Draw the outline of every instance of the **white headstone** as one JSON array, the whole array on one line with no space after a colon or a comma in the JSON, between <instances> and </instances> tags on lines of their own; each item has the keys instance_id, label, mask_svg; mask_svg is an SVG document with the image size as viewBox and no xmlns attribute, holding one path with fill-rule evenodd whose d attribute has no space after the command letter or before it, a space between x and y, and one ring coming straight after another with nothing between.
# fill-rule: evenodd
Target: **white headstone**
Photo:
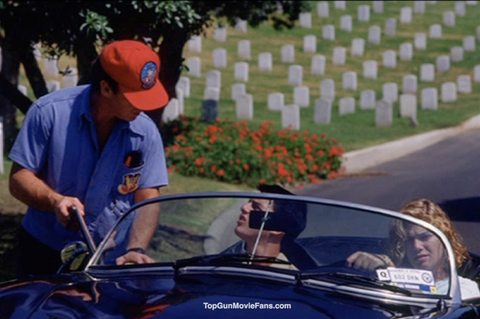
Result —
<instances>
[{"instance_id":1,"label":"white headstone","mask_svg":"<svg viewBox=\"0 0 480 319\"><path fill-rule=\"evenodd\" d=\"M384 9L384 1L372 1L373 7L373 12L376 13L383 13Z\"/></svg>"},{"instance_id":2,"label":"white headstone","mask_svg":"<svg viewBox=\"0 0 480 319\"><path fill-rule=\"evenodd\" d=\"M299 106L295 104L290 104L292 105L285 105L282 109L281 120L282 118L282 128L287 129L295 130L299 130L300 128L300 110Z\"/></svg>"},{"instance_id":3,"label":"white headstone","mask_svg":"<svg viewBox=\"0 0 480 319\"><path fill-rule=\"evenodd\" d=\"M303 41L303 49L305 53L315 53L317 49L317 40L315 35L305 35Z\"/></svg>"},{"instance_id":4,"label":"white headstone","mask_svg":"<svg viewBox=\"0 0 480 319\"><path fill-rule=\"evenodd\" d=\"M386 68L396 68L396 51L392 50L388 50L383 53L383 67Z\"/></svg>"},{"instance_id":5,"label":"white headstone","mask_svg":"<svg viewBox=\"0 0 480 319\"><path fill-rule=\"evenodd\" d=\"M212 87L221 88L221 72L217 70L211 70L207 72L206 77L206 87Z\"/></svg>"},{"instance_id":6,"label":"white headstone","mask_svg":"<svg viewBox=\"0 0 480 319\"><path fill-rule=\"evenodd\" d=\"M465 1L466 3L466 5L472 6L476 6L478 3L478 1L476 0L469 0Z\"/></svg>"},{"instance_id":7,"label":"white headstone","mask_svg":"<svg viewBox=\"0 0 480 319\"><path fill-rule=\"evenodd\" d=\"M356 72L351 71L347 71L342 74L342 86L344 90L351 90L355 91L357 88L357 76Z\"/></svg>"},{"instance_id":8,"label":"white headstone","mask_svg":"<svg viewBox=\"0 0 480 319\"><path fill-rule=\"evenodd\" d=\"M259 54L259 66L258 66L260 71L272 71L273 68L272 55L270 52L264 52Z\"/></svg>"},{"instance_id":9,"label":"white headstone","mask_svg":"<svg viewBox=\"0 0 480 319\"><path fill-rule=\"evenodd\" d=\"M375 113L375 123L377 127L387 127L392 125L393 123L393 105L391 101L390 101L381 100L377 102L377 105Z\"/></svg>"},{"instance_id":10,"label":"white headstone","mask_svg":"<svg viewBox=\"0 0 480 319\"><path fill-rule=\"evenodd\" d=\"M369 22L370 18L370 6L368 5L359 5L357 10L358 12L358 20L361 22Z\"/></svg>"},{"instance_id":11,"label":"white headstone","mask_svg":"<svg viewBox=\"0 0 480 319\"><path fill-rule=\"evenodd\" d=\"M426 6L426 5L425 1L421 1L418 0L414 1L414 8L413 10L414 14L418 14L422 15L425 14Z\"/></svg>"},{"instance_id":12,"label":"white headstone","mask_svg":"<svg viewBox=\"0 0 480 319\"><path fill-rule=\"evenodd\" d=\"M330 41L334 41L335 39L335 26L333 25L324 25L322 29L322 35L324 40Z\"/></svg>"},{"instance_id":13,"label":"white headstone","mask_svg":"<svg viewBox=\"0 0 480 319\"><path fill-rule=\"evenodd\" d=\"M299 23L301 27L306 28L311 28L312 26L312 16L311 12L303 12L299 14Z\"/></svg>"},{"instance_id":14,"label":"white headstone","mask_svg":"<svg viewBox=\"0 0 480 319\"><path fill-rule=\"evenodd\" d=\"M427 63L421 65L420 74L420 81L423 82L433 82L435 79L435 65L433 64Z\"/></svg>"},{"instance_id":15,"label":"white headstone","mask_svg":"<svg viewBox=\"0 0 480 319\"><path fill-rule=\"evenodd\" d=\"M334 5L335 9L340 10L346 10L346 1L340 0L336 0L335 2L334 0Z\"/></svg>"},{"instance_id":16,"label":"white headstone","mask_svg":"<svg viewBox=\"0 0 480 319\"><path fill-rule=\"evenodd\" d=\"M457 79L457 88L459 93L469 94L472 93L471 78L471 76L469 75L459 75Z\"/></svg>"},{"instance_id":17,"label":"white headstone","mask_svg":"<svg viewBox=\"0 0 480 319\"><path fill-rule=\"evenodd\" d=\"M376 101L376 94L374 90L366 90L361 92L360 97L360 108L363 110L370 110L375 109Z\"/></svg>"},{"instance_id":18,"label":"white headstone","mask_svg":"<svg viewBox=\"0 0 480 319\"><path fill-rule=\"evenodd\" d=\"M184 98L189 98L190 96L190 89L191 85L190 82L190 78L183 76L181 77L180 77L176 85L176 88L182 90Z\"/></svg>"},{"instance_id":19,"label":"white headstone","mask_svg":"<svg viewBox=\"0 0 480 319\"><path fill-rule=\"evenodd\" d=\"M288 44L284 45L282 45L281 50L281 58L282 62L287 63L294 63L295 59L295 52L294 45Z\"/></svg>"},{"instance_id":20,"label":"white headstone","mask_svg":"<svg viewBox=\"0 0 480 319\"><path fill-rule=\"evenodd\" d=\"M386 83L382 86L383 100L389 101L393 103L398 101L398 86L396 83L390 82L388 83Z\"/></svg>"},{"instance_id":21,"label":"white headstone","mask_svg":"<svg viewBox=\"0 0 480 319\"><path fill-rule=\"evenodd\" d=\"M45 76L52 78L57 78L59 74L58 63L58 58L56 57L46 57L48 58L44 58L44 68Z\"/></svg>"},{"instance_id":22,"label":"white headstone","mask_svg":"<svg viewBox=\"0 0 480 319\"><path fill-rule=\"evenodd\" d=\"M412 21L412 8L410 7L402 7L400 13L400 23L405 24L410 24Z\"/></svg>"},{"instance_id":23,"label":"white headstone","mask_svg":"<svg viewBox=\"0 0 480 319\"><path fill-rule=\"evenodd\" d=\"M405 93L416 93L417 91L417 76L410 74L403 76L402 87L402 92Z\"/></svg>"},{"instance_id":24,"label":"white headstone","mask_svg":"<svg viewBox=\"0 0 480 319\"><path fill-rule=\"evenodd\" d=\"M342 15L340 19L340 29L344 31L351 32L352 30L353 23L352 16L350 15Z\"/></svg>"},{"instance_id":25,"label":"white headstone","mask_svg":"<svg viewBox=\"0 0 480 319\"><path fill-rule=\"evenodd\" d=\"M473 36L467 36L463 38L463 47L465 52L472 52L476 50L476 44L475 37Z\"/></svg>"},{"instance_id":26,"label":"white headstone","mask_svg":"<svg viewBox=\"0 0 480 319\"><path fill-rule=\"evenodd\" d=\"M410 43L402 43L400 46L400 60L405 61L411 61L413 57L413 45Z\"/></svg>"},{"instance_id":27,"label":"white headstone","mask_svg":"<svg viewBox=\"0 0 480 319\"><path fill-rule=\"evenodd\" d=\"M242 119L249 120L253 119L253 96L250 94L244 94L236 99L236 113L237 119Z\"/></svg>"},{"instance_id":28,"label":"white headstone","mask_svg":"<svg viewBox=\"0 0 480 319\"><path fill-rule=\"evenodd\" d=\"M18 84L17 87L18 91L19 91L25 96L29 95L28 94L28 90L26 86L21 84Z\"/></svg>"},{"instance_id":29,"label":"white headstone","mask_svg":"<svg viewBox=\"0 0 480 319\"><path fill-rule=\"evenodd\" d=\"M464 51L463 47L457 46L451 48L451 61L456 62L458 62L463 61L464 57Z\"/></svg>"},{"instance_id":30,"label":"white headstone","mask_svg":"<svg viewBox=\"0 0 480 319\"><path fill-rule=\"evenodd\" d=\"M40 42L32 45L33 51L34 56L37 61L40 61L42 59L43 55Z\"/></svg>"},{"instance_id":31,"label":"white headstone","mask_svg":"<svg viewBox=\"0 0 480 319\"><path fill-rule=\"evenodd\" d=\"M342 47L335 47L333 51L333 64L336 65L344 65L346 61L346 48Z\"/></svg>"},{"instance_id":32,"label":"white headstone","mask_svg":"<svg viewBox=\"0 0 480 319\"><path fill-rule=\"evenodd\" d=\"M329 99L324 98L320 98L315 100L314 121L315 124L330 124L331 120L332 105L332 101Z\"/></svg>"},{"instance_id":33,"label":"white headstone","mask_svg":"<svg viewBox=\"0 0 480 319\"><path fill-rule=\"evenodd\" d=\"M178 119L180 115L179 103L177 99L178 98L172 98L165 107L163 112L162 117L163 122L167 123L174 120Z\"/></svg>"},{"instance_id":34,"label":"white headstone","mask_svg":"<svg viewBox=\"0 0 480 319\"><path fill-rule=\"evenodd\" d=\"M477 40L479 40L480 42L480 26L477 26L476 32L477 36Z\"/></svg>"},{"instance_id":35,"label":"white headstone","mask_svg":"<svg viewBox=\"0 0 480 319\"><path fill-rule=\"evenodd\" d=\"M415 33L414 40L414 45L417 50L426 50L427 46L427 37L426 33Z\"/></svg>"},{"instance_id":36,"label":"white headstone","mask_svg":"<svg viewBox=\"0 0 480 319\"><path fill-rule=\"evenodd\" d=\"M222 26L218 26L215 28L214 39L218 42L225 42L227 37L227 28Z\"/></svg>"},{"instance_id":37,"label":"white headstone","mask_svg":"<svg viewBox=\"0 0 480 319\"><path fill-rule=\"evenodd\" d=\"M48 80L50 81L46 81L47 92L48 91L50 93L55 91L60 90L61 86L59 81L53 80Z\"/></svg>"},{"instance_id":38,"label":"white headstone","mask_svg":"<svg viewBox=\"0 0 480 319\"><path fill-rule=\"evenodd\" d=\"M218 48L213 50L213 66L216 68L226 68L227 66L227 54L226 49L220 48Z\"/></svg>"},{"instance_id":39,"label":"white headstone","mask_svg":"<svg viewBox=\"0 0 480 319\"><path fill-rule=\"evenodd\" d=\"M465 2L461 1L455 1L455 13L457 16L464 17L466 14L466 9Z\"/></svg>"},{"instance_id":40,"label":"white headstone","mask_svg":"<svg viewBox=\"0 0 480 319\"><path fill-rule=\"evenodd\" d=\"M385 22L385 35L389 36L390 37L394 37L396 34L396 19L394 18L388 18Z\"/></svg>"},{"instance_id":41,"label":"white headstone","mask_svg":"<svg viewBox=\"0 0 480 319\"><path fill-rule=\"evenodd\" d=\"M204 91L204 100L208 100L219 101L220 99L220 88L216 87L206 87Z\"/></svg>"},{"instance_id":42,"label":"white headstone","mask_svg":"<svg viewBox=\"0 0 480 319\"><path fill-rule=\"evenodd\" d=\"M327 1L323 1L318 3L317 4L317 13L318 17L323 18L328 18L329 16L329 5Z\"/></svg>"},{"instance_id":43,"label":"white headstone","mask_svg":"<svg viewBox=\"0 0 480 319\"><path fill-rule=\"evenodd\" d=\"M351 114L355 113L355 99L352 97L344 97L339 100L339 115Z\"/></svg>"},{"instance_id":44,"label":"white headstone","mask_svg":"<svg viewBox=\"0 0 480 319\"><path fill-rule=\"evenodd\" d=\"M201 76L201 59L198 57L189 57L187 60L187 62L188 74L192 76L199 77Z\"/></svg>"},{"instance_id":45,"label":"white headstone","mask_svg":"<svg viewBox=\"0 0 480 319\"><path fill-rule=\"evenodd\" d=\"M284 106L284 94L282 93L277 92L275 93L270 93L268 96L268 109L274 111L281 111Z\"/></svg>"},{"instance_id":46,"label":"white headstone","mask_svg":"<svg viewBox=\"0 0 480 319\"><path fill-rule=\"evenodd\" d=\"M62 87L73 87L77 85L78 81L78 72L77 68L69 68L66 71L67 74L64 74L62 77Z\"/></svg>"},{"instance_id":47,"label":"white headstone","mask_svg":"<svg viewBox=\"0 0 480 319\"><path fill-rule=\"evenodd\" d=\"M236 62L235 64L235 68L234 72L235 80L244 82L248 82L248 63L246 62Z\"/></svg>"},{"instance_id":48,"label":"white headstone","mask_svg":"<svg viewBox=\"0 0 480 319\"><path fill-rule=\"evenodd\" d=\"M446 82L441 85L441 99L443 103L456 102L457 100L457 87L455 82Z\"/></svg>"},{"instance_id":49,"label":"white headstone","mask_svg":"<svg viewBox=\"0 0 480 319\"><path fill-rule=\"evenodd\" d=\"M429 35L431 39L441 39L442 37L442 26L439 24L434 24L429 27Z\"/></svg>"},{"instance_id":50,"label":"white headstone","mask_svg":"<svg viewBox=\"0 0 480 319\"><path fill-rule=\"evenodd\" d=\"M445 11L443 15L443 25L447 27L454 27L455 25L455 13L452 11Z\"/></svg>"},{"instance_id":51,"label":"white headstone","mask_svg":"<svg viewBox=\"0 0 480 319\"><path fill-rule=\"evenodd\" d=\"M323 79L320 83L320 97L323 98L329 99L333 101L335 98L335 83L333 79Z\"/></svg>"},{"instance_id":52,"label":"white headstone","mask_svg":"<svg viewBox=\"0 0 480 319\"><path fill-rule=\"evenodd\" d=\"M234 101L238 100L236 99L243 95L246 94L246 85L242 83L236 83L232 85L231 90L231 99Z\"/></svg>"},{"instance_id":53,"label":"white headstone","mask_svg":"<svg viewBox=\"0 0 480 319\"><path fill-rule=\"evenodd\" d=\"M479 83L480 83L480 64L474 67L474 82Z\"/></svg>"},{"instance_id":54,"label":"white headstone","mask_svg":"<svg viewBox=\"0 0 480 319\"><path fill-rule=\"evenodd\" d=\"M311 74L314 75L323 75L325 72L326 59L325 56L321 55L315 55L312 57L311 70Z\"/></svg>"},{"instance_id":55,"label":"white headstone","mask_svg":"<svg viewBox=\"0 0 480 319\"><path fill-rule=\"evenodd\" d=\"M184 114L184 94L182 90L178 88L175 89L176 95L176 100L177 98L179 108L179 112L180 114Z\"/></svg>"},{"instance_id":56,"label":"white headstone","mask_svg":"<svg viewBox=\"0 0 480 319\"><path fill-rule=\"evenodd\" d=\"M421 97L422 109L426 109L437 110L438 108L438 92L437 88L423 88L421 92Z\"/></svg>"},{"instance_id":57,"label":"white headstone","mask_svg":"<svg viewBox=\"0 0 480 319\"><path fill-rule=\"evenodd\" d=\"M246 20L238 19L235 25L235 31L242 33L247 33L248 25L248 24Z\"/></svg>"},{"instance_id":58,"label":"white headstone","mask_svg":"<svg viewBox=\"0 0 480 319\"><path fill-rule=\"evenodd\" d=\"M298 86L294 88L294 104L295 104L301 107L308 107L310 104L310 98L309 87L305 86Z\"/></svg>"},{"instance_id":59,"label":"white headstone","mask_svg":"<svg viewBox=\"0 0 480 319\"><path fill-rule=\"evenodd\" d=\"M370 44L379 45L381 41L381 28L378 26L374 25L369 27L368 37L368 41Z\"/></svg>"},{"instance_id":60,"label":"white headstone","mask_svg":"<svg viewBox=\"0 0 480 319\"><path fill-rule=\"evenodd\" d=\"M250 60L251 58L251 44L250 40L241 40L239 41L238 42L237 49L238 57L241 59Z\"/></svg>"},{"instance_id":61,"label":"white headstone","mask_svg":"<svg viewBox=\"0 0 480 319\"><path fill-rule=\"evenodd\" d=\"M400 97L400 116L403 118L407 117L408 118L412 118L416 119L417 115L417 98L415 94L402 94Z\"/></svg>"},{"instance_id":62,"label":"white headstone","mask_svg":"<svg viewBox=\"0 0 480 319\"><path fill-rule=\"evenodd\" d=\"M354 38L353 40L352 38L351 52L352 56L362 56L364 55L365 41L363 38Z\"/></svg>"},{"instance_id":63,"label":"white headstone","mask_svg":"<svg viewBox=\"0 0 480 319\"><path fill-rule=\"evenodd\" d=\"M440 55L442 56L438 56L436 60L436 66L437 70L441 72L445 72L449 70L450 68L450 56L444 55Z\"/></svg>"},{"instance_id":64,"label":"white headstone","mask_svg":"<svg viewBox=\"0 0 480 319\"><path fill-rule=\"evenodd\" d=\"M368 60L363 62L363 77L366 79L377 79L378 71L377 61L375 60Z\"/></svg>"},{"instance_id":65,"label":"white headstone","mask_svg":"<svg viewBox=\"0 0 480 319\"><path fill-rule=\"evenodd\" d=\"M188 48L189 47L189 52L201 53L202 51L202 40L201 36L197 35L190 37Z\"/></svg>"},{"instance_id":66,"label":"white headstone","mask_svg":"<svg viewBox=\"0 0 480 319\"><path fill-rule=\"evenodd\" d=\"M302 84L303 78L303 67L300 65L290 65L288 71L288 81L289 85L294 86L299 86Z\"/></svg>"}]
</instances>

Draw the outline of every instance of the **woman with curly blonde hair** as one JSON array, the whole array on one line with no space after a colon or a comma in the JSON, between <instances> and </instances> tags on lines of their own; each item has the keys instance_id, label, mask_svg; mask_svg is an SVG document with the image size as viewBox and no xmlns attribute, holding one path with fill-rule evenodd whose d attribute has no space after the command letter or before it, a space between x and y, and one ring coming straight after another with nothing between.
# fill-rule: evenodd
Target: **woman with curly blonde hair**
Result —
<instances>
[{"instance_id":1,"label":"woman with curly blonde hair","mask_svg":"<svg viewBox=\"0 0 480 319\"><path fill-rule=\"evenodd\" d=\"M435 278L438 294L445 294L448 288L449 270L448 259L446 258L444 246L438 237L423 227L401 220L397 220L392 223L390 231L390 249L389 256L364 252L356 252L347 258L347 266L370 271L379 268L394 267L430 270ZM450 242L455 256L456 268L461 267L469 258L469 253L460 236L455 230L453 224L447 214L435 203L429 199L420 198L411 201L401 208L400 212L407 215L426 221L441 230ZM480 297L480 293L477 283L469 279L459 276L459 282L462 299Z\"/></svg>"},{"instance_id":2,"label":"woman with curly blonde hair","mask_svg":"<svg viewBox=\"0 0 480 319\"><path fill-rule=\"evenodd\" d=\"M401 208L400 212L407 215L426 221L439 229L443 232L451 244L455 257L455 261L457 268L461 267L469 256L468 250L464 244L460 235L455 231L453 223L448 216L439 205L428 199L420 198L411 201ZM395 264L401 264L405 263L406 245L408 242L408 235L402 221L397 221L392 227L390 232L391 250L391 256ZM448 269L442 269L448 273Z\"/></svg>"}]
</instances>

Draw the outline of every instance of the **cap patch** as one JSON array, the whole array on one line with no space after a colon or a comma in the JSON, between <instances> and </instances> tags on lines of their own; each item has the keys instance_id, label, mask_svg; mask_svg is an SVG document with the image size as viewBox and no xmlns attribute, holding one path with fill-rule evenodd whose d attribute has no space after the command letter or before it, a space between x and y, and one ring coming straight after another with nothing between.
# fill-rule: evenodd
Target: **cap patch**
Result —
<instances>
[{"instance_id":1,"label":"cap patch","mask_svg":"<svg viewBox=\"0 0 480 319\"><path fill-rule=\"evenodd\" d=\"M143 84L142 85L143 88L148 89L152 87L155 84L157 76L157 65L153 62L147 62L143 67L141 71L141 80Z\"/></svg>"}]
</instances>

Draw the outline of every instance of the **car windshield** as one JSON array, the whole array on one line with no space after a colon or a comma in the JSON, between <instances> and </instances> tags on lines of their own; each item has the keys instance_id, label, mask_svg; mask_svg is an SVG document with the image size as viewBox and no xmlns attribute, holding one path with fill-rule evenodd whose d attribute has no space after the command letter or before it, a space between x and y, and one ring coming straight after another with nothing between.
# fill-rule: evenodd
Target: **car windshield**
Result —
<instances>
[{"instance_id":1,"label":"car windshield","mask_svg":"<svg viewBox=\"0 0 480 319\"><path fill-rule=\"evenodd\" d=\"M118 258L132 247L142 247L150 258L157 264L168 264L177 268L192 266L232 266L250 269L266 269L270 271L295 274L295 278L311 284L330 284L343 287L366 287L406 295L438 296L450 294L452 260L451 249L442 233L426 223L398 213L353 204L285 195L269 195L258 193L229 195L218 193L208 194L166 196L135 207L124 215L109 235L99 246L88 267L94 269L126 267L118 264Z\"/></svg>"}]
</instances>

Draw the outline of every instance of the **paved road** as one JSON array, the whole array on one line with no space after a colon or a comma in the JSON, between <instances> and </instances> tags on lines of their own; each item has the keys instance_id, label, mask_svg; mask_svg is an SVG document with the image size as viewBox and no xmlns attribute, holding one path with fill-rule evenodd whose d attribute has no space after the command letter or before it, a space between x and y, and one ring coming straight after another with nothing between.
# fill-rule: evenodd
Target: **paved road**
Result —
<instances>
[{"instance_id":1,"label":"paved road","mask_svg":"<svg viewBox=\"0 0 480 319\"><path fill-rule=\"evenodd\" d=\"M297 194L354 202L388 209L397 210L405 203L414 198L425 197L432 199L444 207L454 222L457 229L461 234L470 250L476 254L480 254L480 129L466 131L454 136L450 137L416 152L397 159L390 162L366 169L354 177L347 177L336 180L308 186L297 192Z\"/></svg>"}]
</instances>

